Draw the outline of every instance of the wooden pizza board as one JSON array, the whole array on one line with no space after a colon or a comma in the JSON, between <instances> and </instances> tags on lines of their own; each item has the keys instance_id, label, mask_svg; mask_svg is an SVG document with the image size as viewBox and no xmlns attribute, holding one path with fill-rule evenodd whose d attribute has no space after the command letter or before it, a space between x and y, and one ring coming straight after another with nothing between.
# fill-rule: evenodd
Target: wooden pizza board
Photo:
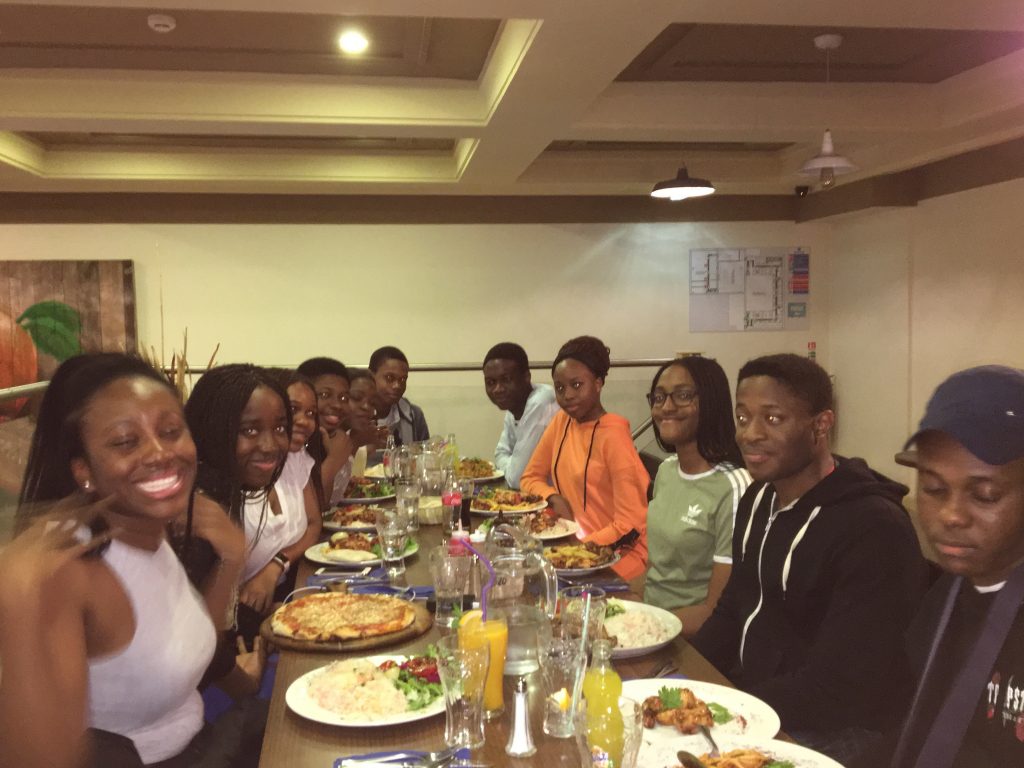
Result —
<instances>
[{"instance_id":1,"label":"wooden pizza board","mask_svg":"<svg viewBox=\"0 0 1024 768\"><path fill-rule=\"evenodd\" d=\"M409 603L414 612L414 621L402 630L378 636L339 641L319 642L289 638L275 635L271 628L272 615L265 619L260 628L260 634L263 639L282 649L303 652L323 652L338 653L382 647L399 643L418 637L428 631L433 623L433 614L421 603Z\"/></svg>"}]
</instances>

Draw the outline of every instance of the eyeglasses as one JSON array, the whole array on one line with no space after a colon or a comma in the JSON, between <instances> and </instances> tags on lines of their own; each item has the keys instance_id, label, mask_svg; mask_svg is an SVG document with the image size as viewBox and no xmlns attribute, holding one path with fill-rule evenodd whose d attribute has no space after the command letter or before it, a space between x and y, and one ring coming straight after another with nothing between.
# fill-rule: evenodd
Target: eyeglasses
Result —
<instances>
[{"instance_id":1,"label":"eyeglasses","mask_svg":"<svg viewBox=\"0 0 1024 768\"><path fill-rule=\"evenodd\" d=\"M649 393L646 397L650 407L662 407L670 397L674 404L679 407L684 407L689 405L697 398L698 394L697 390L679 389L668 393L660 391Z\"/></svg>"}]
</instances>

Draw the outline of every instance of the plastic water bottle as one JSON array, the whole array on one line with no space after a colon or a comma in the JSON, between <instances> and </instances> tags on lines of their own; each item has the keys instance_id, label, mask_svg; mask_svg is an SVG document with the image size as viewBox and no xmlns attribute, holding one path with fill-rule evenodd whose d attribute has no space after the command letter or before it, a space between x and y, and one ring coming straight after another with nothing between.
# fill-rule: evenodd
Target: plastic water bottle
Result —
<instances>
[{"instance_id":1,"label":"plastic water bottle","mask_svg":"<svg viewBox=\"0 0 1024 768\"><path fill-rule=\"evenodd\" d=\"M458 480L454 471L446 471L445 476L445 481L441 495L443 511L442 515L443 533L446 538L450 537L454 530L461 528L462 495Z\"/></svg>"}]
</instances>

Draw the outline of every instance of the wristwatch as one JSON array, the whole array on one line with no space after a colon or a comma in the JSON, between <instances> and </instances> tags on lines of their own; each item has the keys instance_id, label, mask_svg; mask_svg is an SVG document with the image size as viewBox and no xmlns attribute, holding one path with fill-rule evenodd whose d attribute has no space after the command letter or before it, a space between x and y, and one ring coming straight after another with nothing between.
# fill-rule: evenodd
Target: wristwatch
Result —
<instances>
[{"instance_id":1,"label":"wristwatch","mask_svg":"<svg viewBox=\"0 0 1024 768\"><path fill-rule=\"evenodd\" d=\"M291 564L290 559L283 552L279 552L273 556L272 560L281 566L283 575L289 571Z\"/></svg>"}]
</instances>

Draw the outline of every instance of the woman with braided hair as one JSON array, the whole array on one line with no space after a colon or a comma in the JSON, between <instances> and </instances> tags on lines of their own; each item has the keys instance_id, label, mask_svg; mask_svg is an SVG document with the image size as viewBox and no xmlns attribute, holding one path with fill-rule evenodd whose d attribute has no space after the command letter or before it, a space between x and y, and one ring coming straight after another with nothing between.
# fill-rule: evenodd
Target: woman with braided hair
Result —
<instances>
[{"instance_id":1,"label":"woman with braided hair","mask_svg":"<svg viewBox=\"0 0 1024 768\"><path fill-rule=\"evenodd\" d=\"M246 562L242 574L241 591L250 601L238 603L237 619L239 632L248 641L257 634L262 612L250 604L257 601L246 589L249 581L269 566L282 573L288 570L289 562L277 556L277 549L256 546L264 535L268 542L280 534L284 521L280 508L271 505L271 490L281 473L290 443L291 413L287 393L273 374L264 368L249 364L229 364L210 369L197 382L185 406L185 414L196 445L198 458L196 507L209 500L220 506L237 525L243 527L246 537Z\"/></svg>"},{"instance_id":2,"label":"woman with braided hair","mask_svg":"<svg viewBox=\"0 0 1024 768\"><path fill-rule=\"evenodd\" d=\"M623 579L633 579L644 574L647 557L646 527L648 475L633 444L629 423L624 417L606 412L601 403L601 391L610 367L610 352L601 340L591 336L572 338L561 347L552 366L552 375L557 402L562 409L548 425L521 478L523 492L543 496L556 513L579 522L581 539L600 545L610 545L635 531L635 542L613 568Z\"/></svg>"}]
</instances>

